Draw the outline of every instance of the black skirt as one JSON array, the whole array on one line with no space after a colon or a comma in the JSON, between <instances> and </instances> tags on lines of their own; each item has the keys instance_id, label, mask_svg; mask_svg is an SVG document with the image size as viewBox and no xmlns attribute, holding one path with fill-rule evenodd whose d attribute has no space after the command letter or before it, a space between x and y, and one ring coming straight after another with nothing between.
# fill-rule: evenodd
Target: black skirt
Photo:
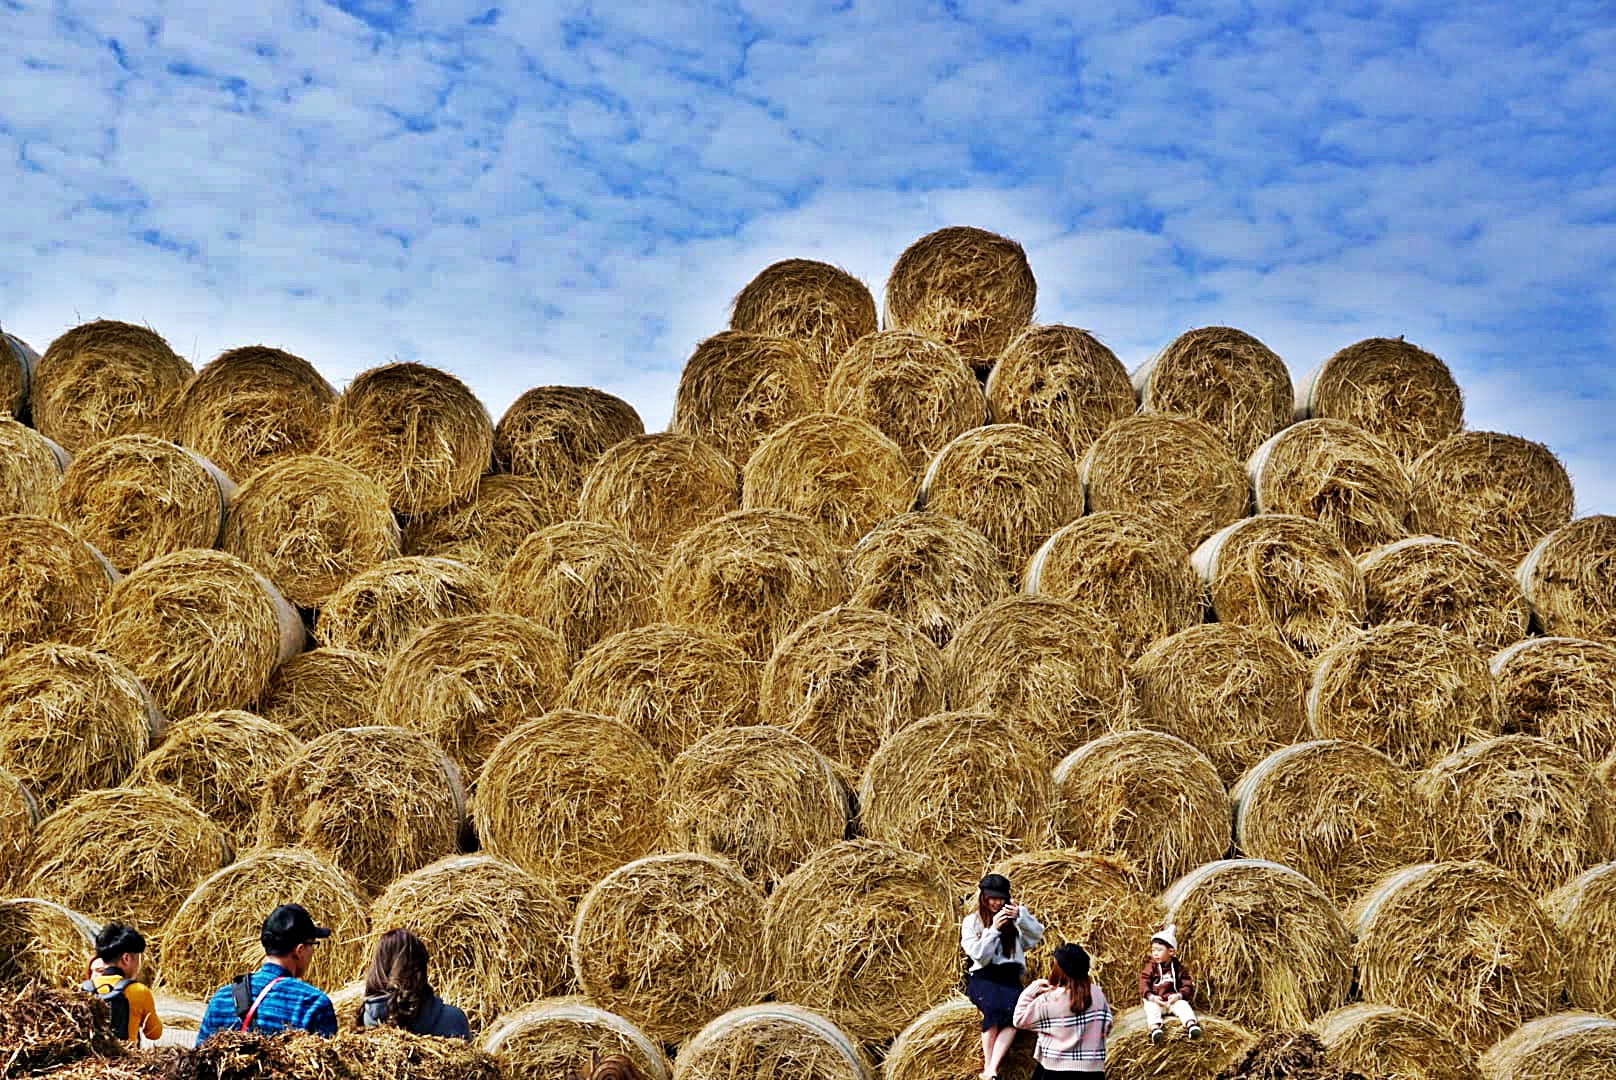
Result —
<instances>
[{"instance_id":1,"label":"black skirt","mask_svg":"<svg viewBox=\"0 0 1616 1080\"><path fill-rule=\"evenodd\" d=\"M979 970L970 973L967 980L967 996L982 1014L981 1030L1012 1026L1014 1008L1022 988L1022 965L1010 963L990 964Z\"/></svg>"}]
</instances>

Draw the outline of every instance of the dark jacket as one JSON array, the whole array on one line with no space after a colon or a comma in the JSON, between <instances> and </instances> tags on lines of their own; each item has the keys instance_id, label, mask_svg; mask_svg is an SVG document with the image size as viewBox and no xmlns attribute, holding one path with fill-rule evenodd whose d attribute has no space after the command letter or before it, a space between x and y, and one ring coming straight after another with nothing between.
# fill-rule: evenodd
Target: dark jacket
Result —
<instances>
[{"instance_id":1,"label":"dark jacket","mask_svg":"<svg viewBox=\"0 0 1616 1080\"><path fill-rule=\"evenodd\" d=\"M1194 983L1189 973L1176 958L1161 964L1150 961L1145 962L1140 975L1140 995L1143 1000L1153 994L1165 998L1175 993L1181 995L1185 1001L1191 1001L1193 997Z\"/></svg>"},{"instance_id":2,"label":"dark jacket","mask_svg":"<svg viewBox=\"0 0 1616 1080\"><path fill-rule=\"evenodd\" d=\"M422 1009L414 1024L407 1029L415 1034L464 1039L470 1041L469 1024L463 1011L442 1001L440 997L435 996ZM390 998L385 995L364 998L360 1027L367 1028L381 1025L388 1016Z\"/></svg>"}]
</instances>

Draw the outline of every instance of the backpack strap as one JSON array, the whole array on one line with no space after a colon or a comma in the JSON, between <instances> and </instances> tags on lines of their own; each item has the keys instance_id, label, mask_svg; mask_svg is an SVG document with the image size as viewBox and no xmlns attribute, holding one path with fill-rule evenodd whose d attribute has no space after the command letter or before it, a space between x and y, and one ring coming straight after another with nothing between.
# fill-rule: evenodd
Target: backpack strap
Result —
<instances>
[{"instance_id":1,"label":"backpack strap","mask_svg":"<svg viewBox=\"0 0 1616 1080\"><path fill-rule=\"evenodd\" d=\"M241 1031L248 1032L252 1030L252 1025L258 1009L263 1000L278 983L285 980L288 976L280 976L271 980L256 997L251 1003L246 1013L242 1019Z\"/></svg>"}]
</instances>

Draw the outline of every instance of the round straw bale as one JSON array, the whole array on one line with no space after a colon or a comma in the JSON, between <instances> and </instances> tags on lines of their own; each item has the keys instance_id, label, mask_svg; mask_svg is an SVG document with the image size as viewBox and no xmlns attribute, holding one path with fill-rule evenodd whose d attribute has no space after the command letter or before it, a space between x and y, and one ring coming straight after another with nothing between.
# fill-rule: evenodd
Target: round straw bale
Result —
<instances>
[{"instance_id":1,"label":"round straw bale","mask_svg":"<svg viewBox=\"0 0 1616 1080\"><path fill-rule=\"evenodd\" d=\"M1018 901L1026 904L1046 925L1042 945L1028 952L1028 974L1047 977L1053 949L1066 942L1081 943L1091 956L1091 973L1112 1002L1126 1002L1136 996L1141 944L1162 924L1163 909L1154 896L1142 890L1134 867L1121 858L1070 848L1022 852L1000 861L992 870L1012 881Z\"/></svg>"},{"instance_id":2,"label":"round straw bale","mask_svg":"<svg viewBox=\"0 0 1616 1080\"><path fill-rule=\"evenodd\" d=\"M1616 644L1571 638L1527 638L1495 654L1489 664L1497 687L1503 734L1518 733L1540 736L1573 748L1589 762L1597 762L1616 751Z\"/></svg>"},{"instance_id":3,"label":"round straw bale","mask_svg":"<svg viewBox=\"0 0 1616 1080\"><path fill-rule=\"evenodd\" d=\"M936 230L913 242L901 253L888 278L885 294L885 319L892 327L917 331L957 347L977 368L990 368L1014 335L1029 324L1036 304L1036 282L1021 244L977 227L954 226Z\"/></svg>"},{"instance_id":4,"label":"round straw bale","mask_svg":"<svg viewBox=\"0 0 1616 1080\"><path fill-rule=\"evenodd\" d=\"M1172 734L1195 745L1213 762L1224 784L1233 784L1240 774L1271 752L1305 737L1308 730L1306 703L1308 668L1299 656L1273 634L1232 623L1210 623L1186 628L1151 645L1131 667L1131 680L1139 702L1138 725Z\"/></svg>"},{"instance_id":5,"label":"round straw bale","mask_svg":"<svg viewBox=\"0 0 1616 1080\"><path fill-rule=\"evenodd\" d=\"M1488 1080L1561 1080L1572 1076L1582 1080L1610 1080L1616 1076L1616 1019L1585 1012L1563 1012L1529 1022L1491 1047L1480 1059L1481 1074Z\"/></svg>"},{"instance_id":6,"label":"round straw bale","mask_svg":"<svg viewBox=\"0 0 1616 1080\"><path fill-rule=\"evenodd\" d=\"M120 785L164 729L164 718L141 683L125 666L106 655L76 646L45 644L9 652L0 661L0 765L24 784L47 813L86 790Z\"/></svg>"},{"instance_id":7,"label":"round straw bale","mask_svg":"<svg viewBox=\"0 0 1616 1080\"><path fill-rule=\"evenodd\" d=\"M237 492L224 528L221 546L270 578L290 600L303 608L318 608L351 578L400 555L400 530L381 487L352 467L321 456L300 455L282 458L253 476Z\"/></svg>"},{"instance_id":8,"label":"round straw bale","mask_svg":"<svg viewBox=\"0 0 1616 1080\"><path fill-rule=\"evenodd\" d=\"M942 710L947 679L944 658L932 640L907 623L881 612L841 605L810 619L779 644L763 671L759 708L760 721L787 729L804 739L837 766L844 778L855 780L882 742L913 721Z\"/></svg>"},{"instance_id":9,"label":"round straw bale","mask_svg":"<svg viewBox=\"0 0 1616 1080\"><path fill-rule=\"evenodd\" d=\"M0 362L0 413L7 412L19 417L24 417L28 414L31 383L40 358L34 350L20 338L12 334L0 331L0 357L4 357L4 362Z\"/></svg>"},{"instance_id":10,"label":"round straw bale","mask_svg":"<svg viewBox=\"0 0 1616 1080\"><path fill-rule=\"evenodd\" d=\"M505 474L490 474L480 477L472 500L411 518L403 529L403 553L414 555L436 555L456 559L495 575L530 534L572 516L573 504L557 502L546 495L544 482L534 477Z\"/></svg>"},{"instance_id":11,"label":"round straw bale","mask_svg":"<svg viewBox=\"0 0 1616 1080\"><path fill-rule=\"evenodd\" d=\"M1368 621L1371 625L1399 620L1420 622L1457 632L1482 648L1499 648L1527 635L1531 610L1514 577L1503 566L1477 550L1459 542L1424 535L1392 543L1363 554L1357 560L1365 585Z\"/></svg>"},{"instance_id":12,"label":"round straw bale","mask_svg":"<svg viewBox=\"0 0 1616 1080\"><path fill-rule=\"evenodd\" d=\"M743 474L742 508L772 507L802 514L820 526L834 543L850 546L881 521L909 509L914 497L914 479L898 445L866 421L827 413L815 413L795 419L764 438L747 462Z\"/></svg>"},{"instance_id":13,"label":"round straw bale","mask_svg":"<svg viewBox=\"0 0 1616 1080\"><path fill-rule=\"evenodd\" d=\"M321 647L297 655L280 665L251 709L268 721L279 725L301 740L310 740L340 728L366 725L372 721L380 685L386 669L386 659L371 654L342 649Z\"/></svg>"},{"instance_id":14,"label":"round straw bale","mask_svg":"<svg viewBox=\"0 0 1616 1080\"><path fill-rule=\"evenodd\" d=\"M919 473L951 439L986 422L988 407L980 381L962 355L953 347L909 330L886 330L863 336L846 351L829 376L824 395L824 407L832 412L871 423L901 447L910 469Z\"/></svg>"},{"instance_id":15,"label":"round straw bale","mask_svg":"<svg viewBox=\"0 0 1616 1080\"><path fill-rule=\"evenodd\" d=\"M1488 863L1474 862L1423 863L1391 872L1356 902L1347 919L1356 932L1357 983L1364 1002L1406 1008L1423 1016L1475 1052L1481 1050L1528 1019L1556 1010L1567 986L1568 967L1563 938L1533 896L1513 875Z\"/></svg>"},{"instance_id":16,"label":"round straw bale","mask_svg":"<svg viewBox=\"0 0 1616 1080\"><path fill-rule=\"evenodd\" d=\"M94 939L101 926L88 917L61 905L34 898L0 899L0 986L21 986L35 981L47 986L76 986L84 977L85 966L94 951Z\"/></svg>"},{"instance_id":17,"label":"round straw bale","mask_svg":"<svg viewBox=\"0 0 1616 1080\"><path fill-rule=\"evenodd\" d=\"M1047 757L1042 748L1023 734L1020 723L988 712L945 712L919 720L885 740L870 760L859 787L859 822L861 834L931 856L952 882L964 889L979 876L983 868L1015 852L1049 846L1054 840L1054 799Z\"/></svg>"},{"instance_id":18,"label":"round straw bale","mask_svg":"<svg viewBox=\"0 0 1616 1080\"><path fill-rule=\"evenodd\" d=\"M1470 745L1433 764L1416 782L1415 795L1426 802L1432 825L1434 856L1440 860L1481 859L1511 871L1536 896L1566 883L1587 868L1616 858L1616 798L1600 784L1591 766L1572 750L1540 738L1520 734L1500 736Z\"/></svg>"},{"instance_id":19,"label":"round straw bale","mask_svg":"<svg viewBox=\"0 0 1616 1080\"><path fill-rule=\"evenodd\" d=\"M957 628L994 601L1011 595L1008 572L993 544L974 529L947 514L921 511L900 515L881 524L860 540L849 553L847 568L850 581L849 606L881 610L914 626L940 646L946 646Z\"/></svg>"},{"instance_id":20,"label":"round straw bale","mask_svg":"<svg viewBox=\"0 0 1616 1080\"><path fill-rule=\"evenodd\" d=\"M1362 577L1354 561L1336 537L1316 521L1298 516L1265 514L1239 521L1207 539L1190 557L1208 588L1211 606L1218 621L1271 631L1304 656L1312 656L1350 634L1364 623L1366 603Z\"/></svg>"},{"instance_id":21,"label":"round straw bale","mask_svg":"<svg viewBox=\"0 0 1616 1080\"><path fill-rule=\"evenodd\" d=\"M777 1077L790 1077L794 1080L869 1080L874 1075L862 1049L828 1019L795 1005L774 1002L737 1008L716 1018L681 1046L675 1062L675 1080L772 1080Z\"/></svg>"},{"instance_id":22,"label":"round straw bale","mask_svg":"<svg viewBox=\"0 0 1616 1080\"><path fill-rule=\"evenodd\" d=\"M11 876L19 869L41 817L40 807L26 785L8 770L0 767L0 891L5 889Z\"/></svg>"},{"instance_id":23,"label":"round straw bale","mask_svg":"<svg viewBox=\"0 0 1616 1080\"><path fill-rule=\"evenodd\" d=\"M910 1018L957 990L961 972L953 890L931 858L888 844L866 839L847 841L818 850L776 887L769 897L766 924L774 996L824 1014L856 1040L875 1041L892 1038Z\"/></svg>"},{"instance_id":24,"label":"round straw bale","mask_svg":"<svg viewBox=\"0 0 1616 1080\"><path fill-rule=\"evenodd\" d=\"M709 732L758 722L758 665L733 641L697 627L655 623L620 632L593 646L576 664L560 701L564 707L617 719L670 758Z\"/></svg>"},{"instance_id":25,"label":"round straw bale","mask_svg":"<svg viewBox=\"0 0 1616 1080\"><path fill-rule=\"evenodd\" d=\"M51 498L50 515L102 552L117 569L127 572L157 556L187 548L212 548L218 543L230 503L236 492L235 484L211 463L191 451L149 435L134 434L108 438L77 454Z\"/></svg>"},{"instance_id":26,"label":"round straw bale","mask_svg":"<svg viewBox=\"0 0 1616 1080\"><path fill-rule=\"evenodd\" d=\"M0 412L0 514L43 515L47 513L52 496L71 460L66 451L33 429Z\"/></svg>"},{"instance_id":27,"label":"round straw bale","mask_svg":"<svg viewBox=\"0 0 1616 1080\"><path fill-rule=\"evenodd\" d=\"M487 855L449 856L395 880L370 908L370 941L360 957L371 955L380 936L395 928L409 929L423 941L432 959L434 990L464 1010L474 1028L481 1028L501 1015L539 997L566 992L572 982L566 943L570 932L571 912L568 906L536 879L510 863Z\"/></svg>"},{"instance_id":28,"label":"round straw bale","mask_svg":"<svg viewBox=\"0 0 1616 1080\"><path fill-rule=\"evenodd\" d=\"M735 637L755 660L767 660L777 643L808 618L843 602L848 584L839 551L815 524L798 514L772 509L751 509L725 515L688 532L670 552L658 591L665 618L674 624L704 626Z\"/></svg>"},{"instance_id":29,"label":"round straw bale","mask_svg":"<svg viewBox=\"0 0 1616 1080\"><path fill-rule=\"evenodd\" d=\"M1575 506L1572 483L1562 462L1545 446L1518 436L1474 430L1451 435L1421 454L1408 469L1420 498L1420 521L1424 530L1468 544L1507 566L1515 567L1546 534L1569 523Z\"/></svg>"},{"instance_id":30,"label":"round straw bale","mask_svg":"<svg viewBox=\"0 0 1616 1080\"><path fill-rule=\"evenodd\" d=\"M1300 1027L1312 1019L1346 1003L1353 976L1350 934L1329 896L1302 873L1276 863L1251 859L1230 859L1205 864L1181 878L1162 894L1168 921L1177 926L1184 963L1197 976L1197 999L1208 1011L1249 1025Z\"/></svg>"},{"instance_id":31,"label":"round straw bale","mask_svg":"<svg viewBox=\"0 0 1616 1080\"><path fill-rule=\"evenodd\" d=\"M1174 531L1190 548L1250 512L1250 496L1244 471L1221 435L1203 421L1188 417L1142 414L1115 421L1093 442L1081 462L1080 476L1089 513L1111 510L1148 519L1158 527Z\"/></svg>"},{"instance_id":32,"label":"round straw bale","mask_svg":"<svg viewBox=\"0 0 1616 1080\"><path fill-rule=\"evenodd\" d=\"M643 435L624 440L603 454L584 482L577 504L580 518L610 525L622 532L635 545L658 556L665 555L681 537L691 529L739 508L740 475L736 464L713 447L692 436L669 432Z\"/></svg>"},{"instance_id":33,"label":"round straw bale","mask_svg":"<svg viewBox=\"0 0 1616 1080\"><path fill-rule=\"evenodd\" d=\"M1312 1026L1324 1044L1329 1061L1339 1067L1390 1080L1482 1080L1475 1055L1464 1046L1451 1040L1441 1028L1415 1011L1382 1005L1358 1003L1339 1008L1317 1019Z\"/></svg>"},{"instance_id":34,"label":"round straw bale","mask_svg":"<svg viewBox=\"0 0 1616 1080\"><path fill-rule=\"evenodd\" d=\"M88 913L97 919L125 919L149 935L159 931L197 884L232 860L232 847L226 834L184 798L165 789L119 788L85 792L48 816L41 823L22 875L27 894Z\"/></svg>"},{"instance_id":35,"label":"round straw bale","mask_svg":"<svg viewBox=\"0 0 1616 1080\"><path fill-rule=\"evenodd\" d=\"M1252 767L1232 789L1235 846L1243 855L1286 865L1308 876L1343 910L1388 871L1426 859L1429 853L1428 823L1423 808L1407 796L1415 776L1382 753L1360 744L1334 739L1302 743L1279 750Z\"/></svg>"},{"instance_id":36,"label":"round straw bale","mask_svg":"<svg viewBox=\"0 0 1616 1080\"><path fill-rule=\"evenodd\" d=\"M194 373L191 364L174 353L165 340L151 329L117 321L97 320L72 328L52 341L33 373L30 401L32 422L39 431L74 454L114 435L156 431L161 425L160 409L169 397Z\"/></svg>"},{"instance_id":37,"label":"round straw bale","mask_svg":"<svg viewBox=\"0 0 1616 1080\"><path fill-rule=\"evenodd\" d=\"M569 1075L587 1075L594 1060L617 1055L626 1056L640 1078L647 1080L671 1080L671 1067L661 1046L626 1019L578 998L545 998L504 1016L484 1031L479 1044L499 1060L506 1080L550 1080Z\"/></svg>"},{"instance_id":38,"label":"round straw bale","mask_svg":"<svg viewBox=\"0 0 1616 1080\"><path fill-rule=\"evenodd\" d=\"M792 420L816 410L822 394L815 376L819 361L799 341L730 329L703 340L686 362L679 381L669 431L702 439L741 467L767 435Z\"/></svg>"},{"instance_id":39,"label":"round straw bale","mask_svg":"<svg viewBox=\"0 0 1616 1080\"><path fill-rule=\"evenodd\" d=\"M0 515L0 655L26 644L49 641L88 646L95 636L95 618L119 575L93 546L79 539L65 527L46 518L27 515Z\"/></svg>"},{"instance_id":40,"label":"round straw bale","mask_svg":"<svg viewBox=\"0 0 1616 1080\"><path fill-rule=\"evenodd\" d=\"M312 453L323 438L336 397L332 387L307 360L277 348L257 345L227 349L187 381L164 413L166 436L206 457L230 476L243 480L287 457Z\"/></svg>"},{"instance_id":41,"label":"round straw bale","mask_svg":"<svg viewBox=\"0 0 1616 1080\"><path fill-rule=\"evenodd\" d=\"M489 756L479 774L472 814L483 849L522 868L560 896L578 896L614 868L658 849L666 832L660 798L665 786L666 761L650 743L616 719L560 709L522 724L505 737Z\"/></svg>"},{"instance_id":42,"label":"round straw bale","mask_svg":"<svg viewBox=\"0 0 1616 1080\"><path fill-rule=\"evenodd\" d=\"M275 667L302 650L305 629L297 612L268 580L237 557L219 551L192 549L164 555L143 565L119 583L103 605L98 621L98 647L125 663L168 715L183 716L205 710L242 707L262 693Z\"/></svg>"},{"instance_id":43,"label":"round straw bale","mask_svg":"<svg viewBox=\"0 0 1616 1080\"><path fill-rule=\"evenodd\" d=\"M297 845L328 858L355 878L364 896L374 896L396 878L457 850L464 822L466 794L460 771L438 746L417 733L394 727L343 728L312 740L271 775L265 785L257 823L258 847Z\"/></svg>"},{"instance_id":44,"label":"round straw bale","mask_svg":"<svg viewBox=\"0 0 1616 1080\"><path fill-rule=\"evenodd\" d=\"M313 629L314 638L323 646L389 656L403 646L417 631L441 619L481 613L490 608L495 584L485 572L452 559L432 556L404 556L384 561L352 577L326 599Z\"/></svg>"},{"instance_id":45,"label":"round straw bale","mask_svg":"<svg viewBox=\"0 0 1616 1080\"><path fill-rule=\"evenodd\" d=\"M1330 648L1317 658L1307 699L1309 720L1318 737L1349 739L1378 749L1406 768L1420 768L1470 742L1497 732L1500 724L1496 688L1484 655L1460 635L1422 624L1399 622L1371 628Z\"/></svg>"},{"instance_id":46,"label":"round straw bale","mask_svg":"<svg viewBox=\"0 0 1616 1080\"><path fill-rule=\"evenodd\" d=\"M224 830L236 848L245 849L250 843L261 790L268 776L299 751L303 742L280 726L243 710L220 710L192 715L169 725L164 741L137 762L126 784L133 787L165 787L180 793Z\"/></svg>"},{"instance_id":47,"label":"round straw bale","mask_svg":"<svg viewBox=\"0 0 1616 1080\"><path fill-rule=\"evenodd\" d=\"M729 324L731 329L792 339L804 345L813 361L815 382L822 383L853 343L879 328L874 297L864 282L841 268L819 261L795 258L775 262L757 274L734 299Z\"/></svg>"},{"instance_id":48,"label":"round straw bale","mask_svg":"<svg viewBox=\"0 0 1616 1080\"><path fill-rule=\"evenodd\" d=\"M1257 1035L1239 1024L1198 1010L1198 1020L1204 1032L1204 1038L1191 1042L1182 1025L1170 1016L1165 1024L1166 1038L1161 1044L1153 1043L1142 1007L1117 1009L1115 1022L1107 1040L1106 1073L1108 1080L1157 1080L1164 1077L1182 1077L1188 1080L1212 1080L1231 1068L1256 1044Z\"/></svg>"},{"instance_id":49,"label":"round straw bale","mask_svg":"<svg viewBox=\"0 0 1616 1080\"><path fill-rule=\"evenodd\" d=\"M458 378L438 369L415 363L395 363L372 368L355 377L335 403L320 453L356 468L383 488L395 510L409 515L428 512L468 499L491 464L494 441L492 423L484 406Z\"/></svg>"},{"instance_id":50,"label":"round straw bale","mask_svg":"<svg viewBox=\"0 0 1616 1080\"><path fill-rule=\"evenodd\" d=\"M656 592L659 568L653 556L632 544L618 529L595 522L570 520L529 535L506 564L495 581L494 604L499 609L521 615L555 631L563 641L569 663L578 660L588 648L615 633L654 621L657 615Z\"/></svg>"},{"instance_id":51,"label":"round straw bale","mask_svg":"<svg viewBox=\"0 0 1616 1080\"><path fill-rule=\"evenodd\" d=\"M985 384L992 423L1020 423L1044 432L1066 448L1075 461L1080 459L1109 424L1136 413L1135 393L1126 372L1114 353L1087 330L1061 325L1031 326L1015 335L995 364Z\"/></svg>"},{"instance_id":52,"label":"round straw bale","mask_svg":"<svg viewBox=\"0 0 1616 1080\"><path fill-rule=\"evenodd\" d=\"M828 761L806 741L774 726L733 727L710 733L687 747L671 762L665 799L669 847L730 859L748 879L767 889L773 886L817 848L843 840L849 823L849 792Z\"/></svg>"},{"instance_id":53,"label":"round straw bale","mask_svg":"<svg viewBox=\"0 0 1616 1080\"><path fill-rule=\"evenodd\" d=\"M1569 998L1574 1007L1610 1014L1616 1011L1616 862L1606 862L1588 869L1550 894L1544 905L1565 940L1570 967Z\"/></svg>"},{"instance_id":54,"label":"round straw bale","mask_svg":"<svg viewBox=\"0 0 1616 1080\"><path fill-rule=\"evenodd\" d=\"M1447 366L1436 356L1400 338L1368 338L1337 351L1296 384L1296 420L1314 417L1341 419L1358 425L1386 443L1401 460L1408 462L1463 427L1463 397Z\"/></svg>"},{"instance_id":55,"label":"round straw bale","mask_svg":"<svg viewBox=\"0 0 1616 1080\"><path fill-rule=\"evenodd\" d=\"M956 995L940 1002L919 1015L899 1033L884 1056L882 1070L883 1080L954 1080L980 1074L982 1060L981 1037L982 1013L966 998ZM1014 1040L996 1075L1005 1080L1030 1080L1034 1064L1032 1056L1036 1038L1023 1035Z\"/></svg>"},{"instance_id":56,"label":"round straw bale","mask_svg":"<svg viewBox=\"0 0 1616 1080\"><path fill-rule=\"evenodd\" d=\"M1418 517L1412 481L1389 447L1360 428L1341 420L1305 420L1282 430L1260 446L1250 457L1248 468L1257 513L1294 514L1320 521L1340 539L1344 547L1355 556L1408 536Z\"/></svg>"},{"instance_id":57,"label":"round straw bale","mask_svg":"<svg viewBox=\"0 0 1616 1080\"><path fill-rule=\"evenodd\" d=\"M1229 806L1226 792L1210 759L1185 741L1156 731L1121 731L1091 741L1065 757L1053 770L1058 834L1064 846L1123 857L1135 867L1142 886L1157 892L1198 865L1224 857L1230 845Z\"/></svg>"},{"instance_id":58,"label":"round straw bale","mask_svg":"<svg viewBox=\"0 0 1616 1080\"><path fill-rule=\"evenodd\" d=\"M1256 337L1231 327L1210 326L1185 331L1132 375L1132 386L1138 391L1143 412L1189 416L1208 422L1225 440L1238 458L1244 459L1271 436L1293 420L1294 392L1289 372L1283 360Z\"/></svg>"},{"instance_id":59,"label":"round straw bale","mask_svg":"<svg viewBox=\"0 0 1616 1080\"><path fill-rule=\"evenodd\" d=\"M623 440L644 434L644 423L636 410L625 400L599 389L583 386L539 386L523 392L505 412L494 429L494 460L504 470L539 482L545 502L561 507L573 505L589 472L604 452ZM571 515L562 512L556 521Z\"/></svg>"},{"instance_id":60,"label":"round straw bale","mask_svg":"<svg viewBox=\"0 0 1616 1080\"><path fill-rule=\"evenodd\" d=\"M686 852L647 856L618 867L595 884L578 904L571 941L571 960L577 983L589 999L631 1020L653 1038L676 1043L684 1041L712 1019L730 1009L759 1002L768 992L766 943L753 929L760 923L766 902L763 892L727 860Z\"/></svg>"},{"instance_id":61,"label":"round straw bale","mask_svg":"<svg viewBox=\"0 0 1616 1080\"><path fill-rule=\"evenodd\" d=\"M169 993L205 998L241 972L254 970L264 955L259 933L266 914L282 903L298 903L308 909L317 924L333 930L315 951L311 980L321 984L339 981L363 967L369 956L366 939L370 923L355 880L331 862L306 850L283 848L254 852L206 878L190 892L173 916L164 932L159 985Z\"/></svg>"},{"instance_id":62,"label":"round straw bale","mask_svg":"<svg viewBox=\"0 0 1616 1080\"><path fill-rule=\"evenodd\" d=\"M1084 516L1058 529L1032 556L1022 577L1023 592L1065 599L1102 617L1114 627L1119 646L1127 657L1136 658L1152 643L1203 621L1205 614L1204 588L1178 535L1152 527L1148 521L1109 511Z\"/></svg>"},{"instance_id":63,"label":"round straw bale","mask_svg":"<svg viewBox=\"0 0 1616 1080\"><path fill-rule=\"evenodd\" d=\"M1083 510L1082 486L1072 457L1050 436L1021 424L995 424L966 432L949 443L931 462L919 489L915 508L947 514L974 528L993 544L1006 568L1018 572L1040 545L1057 529L1080 516Z\"/></svg>"},{"instance_id":64,"label":"round straw bale","mask_svg":"<svg viewBox=\"0 0 1616 1080\"><path fill-rule=\"evenodd\" d=\"M555 706L566 684L568 668L565 644L555 632L518 615L498 613L455 617L430 624L391 658L377 695L376 722L415 730L433 740L469 775L474 775L494 746L518 724Z\"/></svg>"},{"instance_id":65,"label":"round straw bale","mask_svg":"<svg viewBox=\"0 0 1616 1080\"><path fill-rule=\"evenodd\" d=\"M1516 574L1532 609L1535 624L1544 634L1594 638L1616 638L1616 515L1595 515L1577 519L1542 538L1521 563Z\"/></svg>"},{"instance_id":66,"label":"round straw bale","mask_svg":"<svg viewBox=\"0 0 1616 1080\"><path fill-rule=\"evenodd\" d=\"M1125 659L1117 645L1113 627L1102 616L1066 600L1042 596L1015 595L992 603L960 627L942 654L947 668L947 698L950 708L991 712L1015 719L1017 730L1052 760L1127 719L1133 709Z\"/></svg>"}]
</instances>

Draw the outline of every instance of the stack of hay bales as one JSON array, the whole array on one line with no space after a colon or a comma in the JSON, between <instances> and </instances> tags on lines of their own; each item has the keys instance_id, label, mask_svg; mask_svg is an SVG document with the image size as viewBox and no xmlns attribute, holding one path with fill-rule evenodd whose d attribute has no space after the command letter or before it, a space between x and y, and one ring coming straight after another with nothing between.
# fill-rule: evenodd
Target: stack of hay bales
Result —
<instances>
[{"instance_id":1,"label":"stack of hay bales","mask_svg":"<svg viewBox=\"0 0 1616 1080\"><path fill-rule=\"evenodd\" d=\"M1293 514L1322 522L1352 554L1357 555L1408 536L1417 509L1411 480L1391 449L1358 427L1341 420L1317 419L1299 422L1275 434L1252 455L1248 465L1257 513Z\"/></svg>"},{"instance_id":2,"label":"stack of hay bales","mask_svg":"<svg viewBox=\"0 0 1616 1080\"><path fill-rule=\"evenodd\" d=\"M1296 419L1327 418L1351 422L1383 441L1404 463L1411 462L1440 441L1458 432L1463 426L1463 397L1447 366L1438 357L1400 338L1369 338L1343 348L1320 364L1296 385Z\"/></svg>"},{"instance_id":3,"label":"stack of hay bales","mask_svg":"<svg viewBox=\"0 0 1616 1080\"><path fill-rule=\"evenodd\" d=\"M1516 581L1506 568L1473 548L1456 541L1421 536L1394 542L1364 554L1357 560L1365 585L1368 623L1374 625L1403 619L1455 630L1482 648L1503 648L1527 635L1531 610Z\"/></svg>"},{"instance_id":4,"label":"stack of hay bales","mask_svg":"<svg viewBox=\"0 0 1616 1080\"><path fill-rule=\"evenodd\" d=\"M1546 446L1516 436L1474 431L1454 434L1432 446L1409 466L1420 505L1420 520L1424 530L1462 542L1509 567L1517 566L1542 537L1571 521L1575 498L1566 468Z\"/></svg>"},{"instance_id":5,"label":"stack of hay bales","mask_svg":"<svg viewBox=\"0 0 1616 1080\"><path fill-rule=\"evenodd\" d=\"M226 832L234 846L244 849L251 843L261 790L271 775L302 749L302 741L282 727L248 712L228 709L194 714L167 726L164 741L137 762L128 779L129 787L167 787L184 796Z\"/></svg>"}]
</instances>

